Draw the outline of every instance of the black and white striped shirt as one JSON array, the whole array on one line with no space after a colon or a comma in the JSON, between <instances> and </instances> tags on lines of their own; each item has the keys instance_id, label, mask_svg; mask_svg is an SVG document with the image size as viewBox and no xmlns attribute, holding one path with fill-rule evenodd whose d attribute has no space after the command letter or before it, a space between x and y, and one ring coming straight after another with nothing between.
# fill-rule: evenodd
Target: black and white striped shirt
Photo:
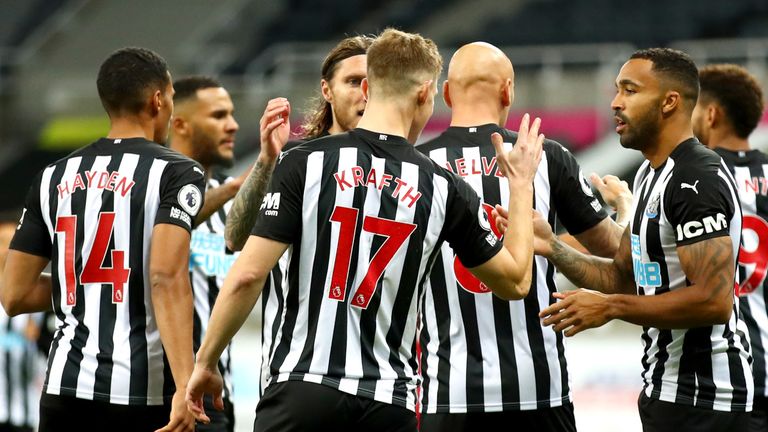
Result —
<instances>
[{"instance_id":1,"label":"black and white striped shirt","mask_svg":"<svg viewBox=\"0 0 768 432\"><path fill-rule=\"evenodd\" d=\"M542 326L537 313L554 302L552 295L557 289L554 278L555 268L545 259L536 255L533 267L533 282L528 296L522 301L507 302L494 296L461 265L450 246L444 245L431 275L423 309L421 336L423 386L422 401L424 413L454 413L536 409L559 406L571 400L563 334ZM494 132L502 133L505 142L514 143L518 135L493 124L474 127L451 127L438 137L420 146L419 150L460 176L481 196L489 214L495 204L508 207L510 193L507 182L497 170L495 152L489 137ZM534 180L535 208L554 226L558 218L572 234L578 234L600 222L606 215L571 154L555 141L545 141L543 157Z\"/></svg>"},{"instance_id":2,"label":"black and white striped shirt","mask_svg":"<svg viewBox=\"0 0 768 432\"><path fill-rule=\"evenodd\" d=\"M33 428L37 423L37 416L40 392L39 385L37 381L39 355L35 343L27 338L27 327L30 320L35 321L35 325L40 326L43 314L23 315L11 318L6 314L4 310L0 309L0 424L11 425L23 428Z\"/></svg>"},{"instance_id":3,"label":"black and white striped shirt","mask_svg":"<svg viewBox=\"0 0 768 432\"><path fill-rule=\"evenodd\" d=\"M220 289L227 274L238 254L226 248L224 233L227 214L232 205L232 200L229 200L206 220L200 223L192 232L190 246L190 260L189 264L190 278L194 296L193 349L197 352L205 335L213 308ZM224 398L231 399L233 388L231 374L231 345L228 345L221 355L218 366L224 382ZM222 176L212 176L207 182L206 189L214 189L233 179Z\"/></svg>"},{"instance_id":4,"label":"black and white striped shirt","mask_svg":"<svg viewBox=\"0 0 768 432\"><path fill-rule=\"evenodd\" d=\"M735 180L743 213L742 232L742 243L739 256L739 300L740 310L749 330L754 362L752 366L755 385L755 394L764 397L768 397L768 312L768 305L766 301L766 271L768 267L768 156L758 150L742 151L731 151L719 148L715 150L722 158L731 171Z\"/></svg>"},{"instance_id":5,"label":"black and white striped shirt","mask_svg":"<svg viewBox=\"0 0 768 432\"><path fill-rule=\"evenodd\" d=\"M733 247L734 269L739 250L742 221L737 192L733 178L720 157L693 138L679 144L662 165L654 170L647 160L639 169L634 182L635 209L631 227L631 247L635 281L639 295L659 295L690 285L681 267L676 248L720 236L730 236ZM741 412L751 410L754 389L750 367L749 340L746 326L740 315L736 297L731 317L727 324L687 329L662 329L644 326L642 337L644 347L643 368L644 393L650 398L713 410Z\"/></svg>"},{"instance_id":6,"label":"black and white striped shirt","mask_svg":"<svg viewBox=\"0 0 768 432\"><path fill-rule=\"evenodd\" d=\"M502 245L492 233L479 199L469 186L419 152L403 138L356 129L348 133L322 138L282 154L263 202L253 234L289 244L291 253L286 288L279 294L282 303L270 365L270 383L297 380L319 383L345 392L414 410L418 380L416 351L417 311L423 285L443 241L449 241L468 266L480 265L498 253Z\"/></svg>"},{"instance_id":7,"label":"black and white striped shirt","mask_svg":"<svg viewBox=\"0 0 768 432\"><path fill-rule=\"evenodd\" d=\"M44 393L97 400L115 404L156 405L169 401L174 392L174 384L164 353L151 301L148 265L152 230L157 223L173 224L191 231L193 219L203 203L204 173L197 163L167 148L140 138L126 139L102 139L45 168L36 179L28 195L22 220L10 248L52 259L53 306L57 321L57 330L51 347Z\"/></svg>"}]
</instances>

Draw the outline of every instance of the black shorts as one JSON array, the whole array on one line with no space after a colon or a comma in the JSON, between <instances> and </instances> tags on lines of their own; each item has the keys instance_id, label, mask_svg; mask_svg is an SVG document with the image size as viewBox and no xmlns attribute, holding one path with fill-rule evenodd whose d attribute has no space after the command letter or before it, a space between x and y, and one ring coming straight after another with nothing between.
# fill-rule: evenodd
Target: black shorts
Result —
<instances>
[{"instance_id":1,"label":"black shorts","mask_svg":"<svg viewBox=\"0 0 768 432\"><path fill-rule=\"evenodd\" d=\"M69 396L62 396L43 394L40 403L40 423L38 432L101 432L105 431L116 432L152 432L166 425L169 421L171 405L144 406L111 404L106 402L81 399Z\"/></svg>"},{"instance_id":2,"label":"black shorts","mask_svg":"<svg viewBox=\"0 0 768 432\"><path fill-rule=\"evenodd\" d=\"M257 406L253 432L341 431L392 432L416 432L417 428L415 413L404 408L345 393L324 385L299 381L289 381L269 385Z\"/></svg>"},{"instance_id":3,"label":"black shorts","mask_svg":"<svg viewBox=\"0 0 768 432\"><path fill-rule=\"evenodd\" d=\"M751 413L747 412L726 412L672 403L650 398L641 392L638 403L640 418L644 432L680 432L684 431L719 432L748 432Z\"/></svg>"},{"instance_id":4,"label":"black shorts","mask_svg":"<svg viewBox=\"0 0 768 432\"><path fill-rule=\"evenodd\" d=\"M234 432L234 411L233 406L229 399L224 398L224 411L219 411L214 408L212 398L210 395L206 395L204 399L204 409L211 421L209 424L196 423L196 432Z\"/></svg>"},{"instance_id":5,"label":"black shorts","mask_svg":"<svg viewBox=\"0 0 768 432\"><path fill-rule=\"evenodd\" d=\"M507 425L509 430L545 432L576 432L573 404L568 403L563 406L536 410L518 410L514 411L466 413L455 414L449 413L421 414L420 425L420 432L440 432L489 431L498 429L500 425Z\"/></svg>"},{"instance_id":6,"label":"black shorts","mask_svg":"<svg viewBox=\"0 0 768 432\"><path fill-rule=\"evenodd\" d=\"M16 426L12 424L8 423L0 423L0 432L33 432L33 427L29 426Z\"/></svg>"},{"instance_id":7,"label":"black shorts","mask_svg":"<svg viewBox=\"0 0 768 432\"><path fill-rule=\"evenodd\" d=\"M749 432L764 432L768 431L768 399L761 396L754 396L753 409L750 419Z\"/></svg>"}]
</instances>

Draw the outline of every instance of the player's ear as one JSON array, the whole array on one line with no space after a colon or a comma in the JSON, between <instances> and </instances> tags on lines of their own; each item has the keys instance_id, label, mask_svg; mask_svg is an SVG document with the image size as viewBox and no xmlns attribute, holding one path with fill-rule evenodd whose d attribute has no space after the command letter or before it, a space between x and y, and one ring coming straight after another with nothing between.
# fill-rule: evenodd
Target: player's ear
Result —
<instances>
[{"instance_id":1,"label":"player's ear","mask_svg":"<svg viewBox=\"0 0 768 432\"><path fill-rule=\"evenodd\" d=\"M429 97L429 92L433 89L434 80L429 80L422 83L419 88L417 95L417 104L420 106L426 103Z\"/></svg>"},{"instance_id":2,"label":"player's ear","mask_svg":"<svg viewBox=\"0 0 768 432\"><path fill-rule=\"evenodd\" d=\"M662 108L662 114L665 116L671 115L682 103L682 97L679 92L673 90L669 90L666 94L663 100L661 110Z\"/></svg>"},{"instance_id":3,"label":"player's ear","mask_svg":"<svg viewBox=\"0 0 768 432\"><path fill-rule=\"evenodd\" d=\"M321 92L324 99L329 103L333 103L333 96L331 91L329 82L324 79L321 79Z\"/></svg>"},{"instance_id":4,"label":"player's ear","mask_svg":"<svg viewBox=\"0 0 768 432\"><path fill-rule=\"evenodd\" d=\"M709 127L712 128L718 125L723 121L723 113L720 107L713 103L707 106L707 108L705 120Z\"/></svg>"},{"instance_id":5,"label":"player's ear","mask_svg":"<svg viewBox=\"0 0 768 432\"><path fill-rule=\"evenodd\" d=\"M370 100L369 95L369 82L366 76L361 82L361 90L363 94L364 99L366 102Z\"/></svg>"},{"instance_id":6,"label":"player's ear","mask_svg":"<svg viewBox=\"0 0 768 432\"><path fill-rule=\"evenodd\" d=\"M183 116L178 115L174 114L172 117L171 122L172 134L180 136L185 136L189 134L189 124Z\"/></svg>"},{"instance_id":7,"label":"player's ear","mask_svg":"<svg viewBox=\"0 0 768 432\"><path fill-rule=\"evenodd\" d=\"M452 102L450 97L449 82L448 80L445 80L443 84L443 99L446 105L450 108L452 108Z\"/></svg>"},{"instance_id":8,"label":"player's ear","mask_svg":"<svg viewBox=\"0 0 768 432\"><path fill-rule=\"evenodd\" d=\"M511 106L514 100L514 91L512 79L508 78L502 86L501 89L501 102L503 107L507 107Z\"/></svg>"},{"instance_id":9,"label":"player's ear","mask_svg":"<svg viewBox=\"0 0 768 432\"><path fill-rule=\"evenodd\" d=\"M150 98L149 105L150 111L153 116L157 115L163 106L164 105L162 92L160 90L156 90L152 93L152 97Z\"/></svg>"}]
</instances>

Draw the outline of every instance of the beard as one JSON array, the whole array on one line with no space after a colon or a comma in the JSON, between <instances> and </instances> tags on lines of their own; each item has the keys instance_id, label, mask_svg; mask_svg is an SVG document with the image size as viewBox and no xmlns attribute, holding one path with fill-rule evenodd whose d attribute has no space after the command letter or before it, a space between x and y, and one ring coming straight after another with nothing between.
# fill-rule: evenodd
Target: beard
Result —
<instances>
[{"instance_id":1,"label":"beard","mask_svg":"<svg viewBox=\"0 0 768 432\"><path fill-rule=\"evenodd\" d=\"M648 110L641 116L629 122L627 118L620 113L615 113L629 126L626 130L620 137L620 142L622 147L641 151L650 144L655 142L660 132L660 122L654 110Z\"/></svg>"}]
</instances>

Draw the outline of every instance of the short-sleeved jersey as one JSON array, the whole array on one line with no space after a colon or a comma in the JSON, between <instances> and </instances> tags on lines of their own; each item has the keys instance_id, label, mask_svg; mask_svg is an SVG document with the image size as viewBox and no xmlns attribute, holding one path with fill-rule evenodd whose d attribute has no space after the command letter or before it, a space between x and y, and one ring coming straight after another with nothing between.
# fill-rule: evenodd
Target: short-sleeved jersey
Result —
<instances>
[{"instance_id":1,"label":"short-sleeved jersey","mask_svg":"<svg viewBox=\"0 0 768 432\"><path fill-rule=\"evenodd\" d=\"M742 232L742 243L739 256L739 304L742 316L748 326L754 362L752 366L754 378L756 395L768 397L768 302L766 302L766 271L768 267L768 156L758 150L742 151L734 151L718 148L714 149L724 160L734 177L743 213Z\"/></svg>"},{"instance_id":2,"label":"short-sleeved jersey","mask_svg":"<svg viewBox=\"0 0 768 432\"><path fill-rule=\"evenodd\" d=\"M522 301L507 302L495 296L463 267L448 244L443 246L429 281L422 316L421 346L423 383L422 400L424 413L454 413L536 409L559 406L571 400L563 334L542 326L537 313L554 302L552 295L557 289L554 277L555 269L546 258L536 256L533 265L533 282L528 296ZM439 163L460 176L479 194L489 215L495 205L508 206L510 194L508 183L496 167L496 154L490 138L492 132L500 132L507 143L515 143L518 134L493 124L474 127L450 127L442 134L417 148ZM594 226L607 217L572 154L555 141L546 140L543 155L534 180L534 207L554 226L558 218L571 233L578 234Z\"/></svg>"},{"instance_id":3,"label":"short-sleeved jersey","mask_svg":"<svg viewBox=\"0 0 768 432\"><path fill-rule=\"evenodd\" d=\"M450 243L468 266L480 265L496 255L502 246L490 230L490 224L476 194L467 184L419 152L402 137L356 129L347 133L322 138L284 153L279 160L252 234L289 244L288 282L278 294L281 298L274 349L270 359L270 382L298 380L320 383L348 393L414 410L418 374L416 352L417 308L423 285L443 241Z\"/></svg>"},{"instance_id":4,"label":"short-sleeved jersey","mask_svg":"<svg viewBox=\"0 0 768 432\"><path fill-rule=\"evenodd\" d=\"M232 265L239 254L233 252L226 247L224 235L226 216L232 205L232 200L229 200L206 220L201 222L192 232L190 246L190 258L189 267L191 284L194 295L193 348L197 352L205 335L213 308L223 282ZM231 345L227 345L219 360L218 366L224 382L224 392L223 397L231 400L233 388L231 373ZM206 183L206 190L216 188L234 179L228 177L214 174Z\"/></svg>"},{"instance_id":5,"label":"short-sleeved jersey","mask_svg":"<svg viewBox=\"0 0 768 432\"><path fill-rule=\"evenodd\" d=\"M720 157L693 138L679 144L664 163L655 169L646 161L639 169L634 182L634 216L631 222L631 250L634 274L638 295L659 295L691 285L681 266L677 248L724 236L730 236L733 250L733 265L735 270L739 249L742 220L735 181ZM751 410L754 389L750 370L749 337L735 297L732 315L727 323L690 329L663 329L644 326L642 336L644 354L642 359L644 392L648 397L674 403L722 411L742 412Z\"/></svg>"},{"instance_id":6,"label":"short-sleeved jersey","mask_svg":"<svg viewBox=\"0 0 768 432\"><path fill-rule=\"evenodd\" d=\"M57 322L57 329L52 343L44 389L44 393L97 400L116 404L157 405L171 399L175 386L164 354L151 301L149 277L149 262L151 235L155 224L172 224L191 231L193 220L203 203L204 173L197 163L167 148L140 138L126 139L102 139L45 168L35 180L28 194L21 222L10 248L52 259L53 306Z\"/></svg>"}]
</instances>

